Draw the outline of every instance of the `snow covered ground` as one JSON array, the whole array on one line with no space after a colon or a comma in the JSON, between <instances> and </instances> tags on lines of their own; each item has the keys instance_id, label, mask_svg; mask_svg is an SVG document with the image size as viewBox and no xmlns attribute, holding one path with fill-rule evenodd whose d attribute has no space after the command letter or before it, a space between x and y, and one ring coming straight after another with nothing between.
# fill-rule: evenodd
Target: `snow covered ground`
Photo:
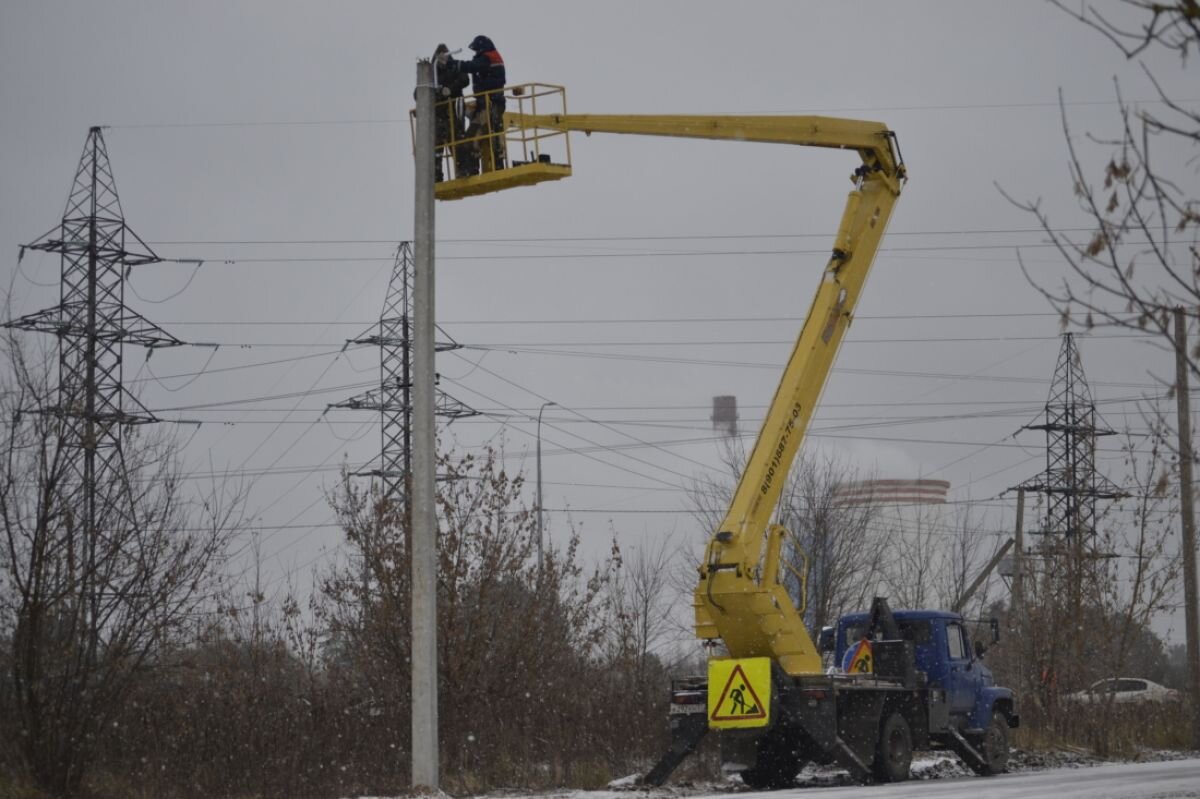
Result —
<instances>
[{"instance_id":1,"label":"snow covered ground","mask_svg":"<svg viewBox=\"0 0 1200 799\"><path fill-rule=\"evenodd\" d=\"M685 783L650 789L636 787L637 774L611 782L608 790L497 791L469 799L811 799L816 796L849 799L1200 799L1200 754L1163 750L1143 750L1138 756L1139 762L1104 762L1080 751L1036 752L1013 750L1010 762L1011 773L989 778L977 777L952 754L935 752L919 753L912 763L912 779L906 783L864 786L851 784L846 773L834 768L807 768L798 776L796 788L760 793L748 790L734 777L723 783L693 784ZM451 799L444 791L425 795L406 795L403 799ZM357 799L384 799L380 797L357 797Z\"/></svg>"},{"instance_id":2,"label":"snow covered ground","mask_svg":"<svg viewBox=\"0 0 1200 799\"><path fill-rule=\"evenodd\" d=\"M899 799L968 797L972 799L1200 799L1200 758L1159 762L1106 764L1090 767L1066 767L1010 774L989 778L966 776L938 779L918 779L900 784L867 786L803 787L766 793L738 792L738 799L779 799L823 797L828 796L843 799ZM630 799L631 791L593 791L555 795L567 799ZM728 799L729 793L696 794L688 799ZM653 797L666 792L649 791L643 795ZM914 763L914 777L924 764Z\"/></svg>"},{"instance_id":3,"label":"snow covered ground","mask_svg":"<svg viewBox=\"0 0 1200 799\"><path fill-rule=\"evenodd\" d=\"M917 797L969 797L973 799L1200 799L1200 758L1165 762L1102 765L1088 768L1061 768L1044 771L1008 774L990 778L967 777L933 780L921 780L891 785L798 789L762 794L740 794L745 799L751 796L778 799L793 796L835 796L841 799L913 799Z\"/></svg>"},{"instance_id":4,"label":"snow covered ground","mask_svg":"<svg viewBox=\"0 0 1200 799\"><path fill-rule=\"evenodd\" d=\"M1017 758L1013 765L1020 771L990 778L974 777L954 757L931 754L913 761L913 780L902 784L864 786L844 785L837 772L806 771L801 774L796 788L765 793L751 792L735 787L724 790L716 784L700 790L676 787L644 790L613 784L619 790L546 792L535 795L537 799L705 799L805 799L828 796L843 799L914 799L918 797L986 799L1200 799L1200 757L1133 763L1100 763L1090 758L1077 756ZM518 796L514 794L491 794L488 799ZM521 799L531 799L530 794L521 794Z\"/></svg>"}]
</instances>

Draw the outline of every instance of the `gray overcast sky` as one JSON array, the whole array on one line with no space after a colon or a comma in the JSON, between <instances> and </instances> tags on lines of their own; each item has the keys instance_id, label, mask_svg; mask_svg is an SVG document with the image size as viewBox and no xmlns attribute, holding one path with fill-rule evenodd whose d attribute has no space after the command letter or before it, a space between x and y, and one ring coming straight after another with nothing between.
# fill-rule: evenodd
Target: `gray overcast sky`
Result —
<instances>
[{"instance_id":1,"label":"gray overcast sky","mask_svg":"<svg viewBox=\"0 0 1200 799\"><path fill-rule=\"evenodd\" d=\"M17 315L57 303L58 260L30 255L15 276L17 248L58 223L89 125L103 125L127 221L164 258L205 258L202 268L167 263L135 271L128 304L182 339L223 345L162 351L149 362L127 349L126 378L164 418L204 419L204 426L180 428L192 468L245 470L270 569L306 571L340 545L323 495L343 458L356 466L378 455L375 415L321 409L376 382L378 357L371 349L332 354L380 314L396 241L412 237L412 157L408 124L416 62L442 40L456 50L480 32L492 37L507 61L509 81L563 84L572 112L820 114L882 120L897 132L911 176L808 441L886 476L946 478L955 501L989 499L1044 468L1043 442L1035 432L1009 437L1043 405L1059 347L1057 321L1019 272L1016 246L1034 269L1053 281L1060 266L1029 218L1000 196L997 183L1020 199L1041 198L1058 225L1080 225L1070 194L1058 92L1077 138L1116 130L1115 76L1128 100L1154 101L1154 89L1104 40L1041 0L908 2L607 2L601 3L5 2L0 5L0 267ZM496 441L532 478L533 416L549 400L543 433L549 530L561 542L571 509L591 555L603 553L612 529L626 542L695 530L681 485L718 464L707 407L714 394L737 394L745 431L755 431L830 248L855 156L759 145L600 136L572 138L574 178L438 206L438 316L465 350L439 357L443 389L487 415L452 425L463 448ZM1131 399L1157 392L1150 372L1169 374L1172 362L1145 339L1082 339L1085 370L1110 425L1142 427ZM1172 96L1195 102L1195 83L1177 62L1149 60ZM985 528L1009 529L1008 499L979 506ZM169 410L194 404L277 397L210 410ZM1108 443L1100 461L1119 479L1120 457ZM1108 148L1084 143L1097 175Z\"/></svg>"}]
</instances>

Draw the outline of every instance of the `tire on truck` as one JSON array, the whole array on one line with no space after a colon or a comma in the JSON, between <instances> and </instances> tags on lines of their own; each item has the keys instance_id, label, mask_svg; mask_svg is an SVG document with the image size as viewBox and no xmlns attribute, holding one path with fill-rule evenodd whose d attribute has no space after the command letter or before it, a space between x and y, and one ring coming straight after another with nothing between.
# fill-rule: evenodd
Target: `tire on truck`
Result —
<instances>
[{"instance_id":1,"label":"tire on truck","mask_svg":"<svg viewBox=\"0 0 1200 799\"><path fill-rule=\"evenodd\" d=\"M900 713L892 713L886 717L881 726L872 767L872 774L878 782L899 782L909 779L912 759L912 743L911 732L908 724Z\"/></svg>"},{"instance_id":2,"label":"tire on truck","mask_svg":"<svg viewBox=\"0 0 1200 799\"><path fill-rule=\"evenodd\" d=\"M795 778L805 763L796 749L796 742L788 740L790 737L782 727L778 727L771 733L760 737L756 742L756 757L754 766L741 772L742 782L754 790L775 790L794 786Z\"/></svg>"},{"instance_id":3,"label":"tire on truck","mask_svg":"<svg viewBox=\"0 0 1200 799\"><path fill-rule=\"evenodd\" d=\"M1007 768L1009 755L1008 730L1007 716L998 708L993 710L989 724L983 734L975 743L983 759L982 765L974 770L983 777L1005 772Z\"/></svg>"}]
</instances>

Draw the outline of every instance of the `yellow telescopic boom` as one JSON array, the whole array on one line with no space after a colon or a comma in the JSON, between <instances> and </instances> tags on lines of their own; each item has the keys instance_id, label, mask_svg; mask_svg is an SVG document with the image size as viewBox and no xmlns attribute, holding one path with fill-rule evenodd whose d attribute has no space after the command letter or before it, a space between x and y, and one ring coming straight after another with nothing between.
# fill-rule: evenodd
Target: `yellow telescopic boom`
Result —
<instances>
[{"instance_id":1,"label":"yellow telescopic boom","mask_svg":"<svg viewBox=\"0 0 1200 799\"><path fill-rule=\"evenodd\" d=\"M790 675L821 673L821 660L812 639L779 577L782 545L788 531L770 521L865 282L906 175L893 134L882 123L809 116L534 115L509 112L504 120L507 128L616 133L745 141L857 150L862 162L853 174L854 188L849 194L829 262L726 515L707 547L694 597L695 627L699 639L722 639L733 658L771 657Z\"/></svg>"}]
</instances>

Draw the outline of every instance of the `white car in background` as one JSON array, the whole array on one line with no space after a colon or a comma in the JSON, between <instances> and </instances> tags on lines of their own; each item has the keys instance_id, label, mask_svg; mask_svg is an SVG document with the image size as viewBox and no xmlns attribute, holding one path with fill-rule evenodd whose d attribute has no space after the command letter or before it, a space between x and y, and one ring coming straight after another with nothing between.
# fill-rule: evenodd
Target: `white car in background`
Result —
<instances>
[{"instance_id":1,"label":"white car in background","mask_svg":"<svg viewBox=\"0 0 1200 799\"><path fill-rule=\"evenodd\" d=\"M1103 678L1092 684L1088 689L1064 696L1067 701L1090 703L1108 701L1110 696L1113 703L1118 704L1162 703L1179 701L1181 697L1179 692L1148 680L1139 678Z\"/></svg>"}]
</instances>

